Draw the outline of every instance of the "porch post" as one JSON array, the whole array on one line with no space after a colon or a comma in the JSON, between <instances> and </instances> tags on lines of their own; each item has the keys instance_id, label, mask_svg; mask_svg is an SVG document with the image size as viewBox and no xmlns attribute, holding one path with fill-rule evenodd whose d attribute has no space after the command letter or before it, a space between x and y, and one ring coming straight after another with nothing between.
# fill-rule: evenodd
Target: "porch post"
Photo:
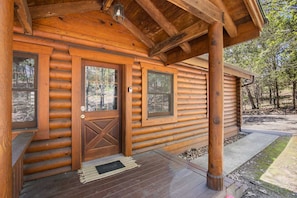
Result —
<instances>
[{"instance_id":1,"label":"porch post","mask_svg":"<svg viewBox=\"0 0 297 198\"><path fill-rule=\"evenodd\" d=\"M223 124L224 120L223 115L223 98L224 74L223 67L224 69L223 54L223 27L221 22L215 22L209 26L208 36L209 40L209 105L209 148L208 150L209 154L208 165L207 182L207 186L211 189L221 191L224 186L223 181Z\"/></svg>"},{"instance_id":2,"label":"porch post","mask_svg":"<svg viewBox=\"0 0 297 198\"><path fill-rule=\"evenodd\" d=\"M12 197L12 155L11 124L11 120L12 90L12 45L13 27L14 5L14 1L9 1L5 0L0 2L0 44L0 58L1 62L0 67L0 110L1 108L0 115L0 179L0 197L5 197L9 198Z\"/></svg>"}]
</instances>

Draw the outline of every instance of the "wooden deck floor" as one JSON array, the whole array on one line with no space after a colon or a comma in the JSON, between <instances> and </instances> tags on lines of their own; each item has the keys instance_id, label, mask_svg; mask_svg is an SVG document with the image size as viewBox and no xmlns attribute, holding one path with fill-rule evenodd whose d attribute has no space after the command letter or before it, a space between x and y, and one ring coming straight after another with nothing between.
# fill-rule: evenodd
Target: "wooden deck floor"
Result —
<instances>
[{"instance_id":1,"label":"wooden deck floor","mask_svg":"<svg viewBox=\"0 0 297 198\"><path fill-rule=\"evenodd\" d=\"M224 193L210 190L206 187L206 171L193 164L189 163L163 151L151 151L133 156L137 163L141 165L141 167L126 171L113 176L85 184L80 184L77 172L71 172L28 182L26 182L20 196L22 198L68 197L73 198L80 197L95 197L99 198L104 197L129 198L148 197L165 198L163 197L193 198L197 197L201 198L218 197L223 197ZM225 180L225 186L227 187L232 184L232 180Z\"/></svg>"}]
</instances>

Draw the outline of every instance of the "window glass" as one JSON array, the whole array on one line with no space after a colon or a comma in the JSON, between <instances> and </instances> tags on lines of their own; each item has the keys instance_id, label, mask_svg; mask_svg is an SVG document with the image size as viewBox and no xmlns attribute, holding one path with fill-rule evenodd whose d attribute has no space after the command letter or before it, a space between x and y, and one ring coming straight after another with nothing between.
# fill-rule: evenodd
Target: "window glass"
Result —
<instances>
[{"instance_id":1,"label":"window glass","mask_svg":"<svg viewBox=\"0 0 297 198\"><path fill-rule=\"evenodd\" d=\"M173 105L173 75L171 74L164 73L152 71L148 71L148 96L147 102L148 108L148 117L163 116L168 115L172 115L173 113L172 109Z\"/></svg>"},{"instance_id":2,"label":"window glass","mask_svg":"<svg viewBox=\"0 0 297 198\"><path fill-rule=\"evenodd\" d=\"M96 67L94 66L85 66L85 104L87 112L97 111L116 110L118 109L117 104L117 98L118 72L116 69Z\"/></svg>"},{"instance_id":3,"label":"window glass","mask_svg":"<svg viewBox=\"0 0 297 198\"><path fill-rule=\"evenodd\" d=\"M36 105L37 101L37 80L36 76L37 70L37 55L26 53L14 53L13 62L13 67L12 90L12 118L13 128L25 128L36 127L37 125Z\"/></svg>"}]
</instances>

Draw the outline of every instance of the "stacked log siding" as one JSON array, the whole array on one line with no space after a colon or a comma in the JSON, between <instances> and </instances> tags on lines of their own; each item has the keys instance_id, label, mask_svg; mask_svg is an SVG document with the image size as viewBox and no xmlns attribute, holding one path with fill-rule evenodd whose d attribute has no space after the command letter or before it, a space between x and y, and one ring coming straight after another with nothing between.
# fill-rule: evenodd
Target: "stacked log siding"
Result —
<instances>
[{"instance_id":1,"label":"stacked log siding","mask_svg":"<svg viewBox=\"0 0 297 198\"><path fill-rule=\"evenodd\" d=\"M63 172L71 170L71 70L72 66L71 61L71 57L68 51L69 46L65 44L55 44L55 42L50 42L51 40L43 38L38 38L38 44L48 45L54 47L53 52L50 57L49 70L50 68L49 79L49 140L41 140L32 142L27 151L24 161L25 165L24 168L25 180L30 180ZM31 42L32 39L23 37L27 42ZM23 38L19 37L17 38L21 39ZM42 65L38 66L42 68Z\"/></svg>"},{"instance_id":2,"label":"stacked log siding","mask_svg":"<svg viewBox=\"0 0 297 198\"><path fill-rule=\"evenodd\" d=\"M238 101L237 94L237 84L236 77L227 75L225 75L224 82L224 121L225 135L226 137L231 136L237 133L238 131L237 121L238 117L238 108L237 104L239 100Z\"/></svg>"},{"instance_id":3,"label":"stacked log siding","mask_svg":"<svg viewBox=\"0 0 297 198\"><path fill-rule=\"evenodd\" d=\"M171 146L174 151L183 142L190 139L193 140L201 140L201 137L206 136L208 130L207 107L207 74L205 71L197 69L178 66L171 66L178 70L177 87L177 110L178 122L174 123L143 127L141 126L141 97L146 97L141 95L141 69L140 64L135 64L133 67L133 115L132 132L133 154L157 148Z\"/></svg>"},{"instance_id":4,"label":"stacked log siding","mask_svg":"<svg viewBox=\"0 0 297 198\"><path fill-rule=\"evenodd\" d=\"M142 96L142 79L141 62L144 60L156 65L156 61L152 62L145 58L143 59L135 55L135 60L132 66L132 83L133 87L132 98L132 104L126 104L132 106L132 153L135 154L154 149L162 148L174 152L179 152L194 145L196 146L202 146L207 144L208 136L208 74L206 70L198 67L190 67L178 65L168 66L178 70L177 79L177 122L173 123L142 127ZM33 141L26 152L24 162L24 168L25 180L30 180L65 172L72 170L72 130L72 89L72 58L69 52L70 46L74 45L80 48L92 47L85 44L90 43L80 39L72 39L73 43L69 42L65 43L52 34L37 32L38 36L25 36L15 33L14 40L21 42L53 47L53 51L50 57L49 70L49 138L44 140L37 140ZM224 114L225 134L229 136L238 132L238 120L240 108L238 105L238 99L240 95L240 80L233 76L229 76L225 75L225 81L224 85L225 109Z\"/></svg>"}]
</instances>

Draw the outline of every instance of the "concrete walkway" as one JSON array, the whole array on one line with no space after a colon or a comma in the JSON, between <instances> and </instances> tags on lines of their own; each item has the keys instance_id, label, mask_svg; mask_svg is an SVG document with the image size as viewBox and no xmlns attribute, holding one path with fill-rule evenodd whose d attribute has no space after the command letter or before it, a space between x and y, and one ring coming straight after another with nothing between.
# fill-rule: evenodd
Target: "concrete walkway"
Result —
<instances>
[{"instance_id":1,"label":"concrete walkway","mask_svg":"<svg viewBox=\"0 0 297 198\"><path fill-rule=\"evenodd\" d=\"M268 146L278 138L280 136L262 133L251 133L245 137L235 142L224 147L224 175L226 175L232 172L238 168L249 160ZM192 161L191 162L203 167L208 170L208 155L204 155Z\"/></svg>"}]
</instances>

